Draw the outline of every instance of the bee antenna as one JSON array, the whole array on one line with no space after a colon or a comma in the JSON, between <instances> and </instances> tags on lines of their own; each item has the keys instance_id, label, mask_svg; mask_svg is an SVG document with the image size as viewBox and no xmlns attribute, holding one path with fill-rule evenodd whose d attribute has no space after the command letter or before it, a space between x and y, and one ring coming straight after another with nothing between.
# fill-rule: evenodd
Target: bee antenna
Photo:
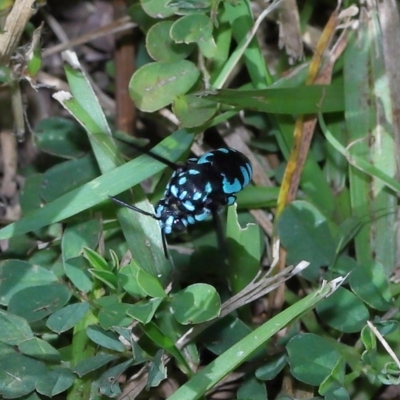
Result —
<instances>
[{"instance_id":1,"label":"bee antenna","mask_svg":"<svg viewBox=\"0 0 400 400\"><path fill-rule=\"evenodd\" d=\"M164 164L173 170L177 170L180 166L180 164L174 162L169 160L164 157L153 152L153 151L143 147L139 146L136 144L129 141L128 144L133 148L139 151L144 154L148 155L154 159Z\"/></svg>"},{"instance_id":2,"label":"bee antenna","mask_svg":"<svg viewBox=\"0 0 400 400\"><path fill-rule=\"evenodd\" d=\"M131 204L125 202L113 196L108 196L109 198L119 205L133 210L147 216L149 216L156 220L157 220L161 219L154 214L141 209Z\"/></svg>"}]
</instances>

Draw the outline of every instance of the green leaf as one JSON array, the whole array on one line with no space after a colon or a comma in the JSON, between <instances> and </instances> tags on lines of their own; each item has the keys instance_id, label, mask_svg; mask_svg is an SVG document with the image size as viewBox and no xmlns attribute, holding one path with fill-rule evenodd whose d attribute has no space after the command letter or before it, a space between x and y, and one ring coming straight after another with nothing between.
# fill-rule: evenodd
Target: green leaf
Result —
<instances>
[{"instance_id":1,"label":"green leaf","mask_svg":"<svg viewBox=\"0 0 400 400\"><path fill-rule=\"evenodd\" d=\"M190 45L177 43L170 37L170 32L173 22L171 21L162 21L152 26L149 30L146 37L146 47L150 56L156 61L167 63L168 62L175 62L186 58L191 54L195 47L194 45Z\"/></svg>"},{"instance_id":2,"label":"green leaf","mask_svg":"<svg viewBox=\"0 0 400 400\"><path fill-rule=\"evenodd\" d=\"M191 62L187 60L181 60L171 63L151 63L144 66L135 72L130 82L129 87L130 95L138 108L142 111L153 112L167 106L173 102L175 96L185 94L196 82L200 75L195 65Z\"/></svg>"},{"instance_id":3,"label":"green leaf","mask_svg":"<svg viewBox=\"0 0 400 400\"><path fill-rule=\"evenodd\" d=\"M43 206L43 201L40 195L41 190L41 186L43 178L43 174L34 174L27 177L23 187L21 188L20 195L20 205L24 215L25 215Z\"/></svg>"},{"instance_id":4,"label":"green leaf","mask_svg":"<svg viewBox=\"0 0 400 400\"><path fill-rule=\"evenodd\" d=\"M304 259L312 264L303 272L303 275L312 279L319 276L319 268L330 264L334 258L336 248L326 219L313 205L304 201L294 201L284 209L278 220L277 229L283 246L287 249L288 255L288 264L296 264Z\"/></svg>"},{"instance_id":5,"label":"green leaf","mask_svg":"<svg viewBox=\"0 0 400 400\"><path fill-rule=\"evenodd\" d=\"M169 0L168 3L171 6L177 8L176 14L181 15L191 14L204 13L209 11L211 4L211 0Z\"/></svg>"},{"instance_id":6,"label":"green leaf","mask_svg":"<svg viewBox=\"0 0 400 400\"><path fill-rule=\"evenodd\" d=\"M152 387L158 387L162 381L167 378L167 371L163 357L165 351L161 350L158 350L153 359L153 362L151 363L146 388L148 389Z\"/></svg>"},{"instance_id":7,"label":"green leaf","mask_svg":"<svg viewBox=\"0 0 400 400\"><path fill-rule=\"evenodd\" d=\"M76 364L73 370L79 377L81 377L93 371L94 371L115 360L118 359L118 356L111 354L98 354L94 356L87 358Z\"/></svg>"},{"instance_id":8,"label":"green leaf","mask_svg":"<svg viewBox=\"0 0 400 400\"><path fill-rule=\"evenodd\" d=\"M213 26L211 19L207 15L203 14L194 14L192 15L188 15L179 19L173 23L170 34L172 39L177 43L198 43L212 38Z\"/></svg>"},{"instance_id":9,"label":"green leaf","mask_svg":"<svg viewBox=\"0 0 400 400\"><path fill-rule=\"evenodd\" d=\"M146 296L155 297L164 297L167 295L158 280L140 268L133 259L128 265L122 268L119 273L119 279L123 288L130 294L134 296L138 296L142 297Z\"/></svg>"},{"instance_id":10,"label":"green leaf","mask_svg":"<svg viewBox=\"0 0 400 400\"><path fill-rule=\"evenodd\" d=\"M353 271L358 265L354 258L344 255L339 255L336 260L334 264L332 266L331 271L334 275L335 276L344 276Z\"/></svg>"},{"instance_id":11,"label":"green leaf","mask_svg":"<svg viewBox=\"0 0 400 400\"><path fill-rule=\"evenodd\" d=\"M291 372L296 379L313 386L318 386L331 374L332 370L340 360L341 356L327 340L314 334L308 333L297 335L290 340L286 347L288 354L288 360Z\"/></svg>"},{"instance_id":12,"label":"green leaf","mask_svg":"<svg viewBox=\"0 0 400 400\"><path fill-rule=\"evenodd\" d=\"M29 287L22 290L13 295L9 303L8 311L23 317L29 322L34 322L42 319L60 309L68 302L71 296L71 292L63 284L56 283L46 285ZM29 298L29 302L25 300Z\"/></svg>"},{"instance_id":13,"label":"green leaf","mask_svg":"<svg viewBox=\"0 0 400 400\"><path fill-rule=\"evenodd\" d=\"M8 305L10 299L14 294L23 289L33 286L37 286L44 285L55 282L57 278L54 273L38 265L33 265L27 262L20 260L14 260L7 260L0 263L0 304L4 305Z\"/></svg>"},{"instance_id":14,"label":"green leaf","mask_svg":"<svg viewBox=\"0 0 400 400\"><path fill-rule=\"evenodd\" d=\"M213 117L217 109L217 104L209 101L205 98L203 98L190 94L185 95L176 96L173 103L173 110L177 117L180 121L182 126L186 128L193 128L201 125L207 122L211 118Z\"/></svg>"},{"instance_id":15,"label":"green leaf","mask_svg":"<svg viewBox=\"0 0 400 400\"><path fill-rule=\"evenodd\" d=\"M199 283L191 285L174 295L171 305L174 315L177 321L182 324L196 324L205 322L217 317L219 315L221 308L221 302L218 294L213 286Z\"/></svg>"},{"instance_id":16,"label":"green leaf","mask_svg":"<svg viewBox=\"0 0 400 400\"><path fill-rule=\"evenodd\" d=\"M118 279L117 277L113 272L109 271L100 270L94 269L90 269L89 272L95 277L102 282L112 290L116 290L118 286Z\"/></svg>"},{"instance_id":17,"label":"green leaf","mask_svg":"<svg viewBox=\"0 0 400 400\"><path fill-rule=\"evenodd\" d=\"M13 346L18 345L26 340L33 339L33 333L29 325L26 320L18 316L10 314L0 309L0 341Z\"/></svg>"},{"instance_id":18,"label":"green leaf","mask_svg":"<svg viewBox=\"0 0 400 400\"><path fill-rule=\"evenodd\" d=\"M100 254L93 250L87 247L83 247L83 252L85 257L89 262L91 266L95 269L103 271L112 271L113 267L109 265L107 261Z\"/></svg>"},{"instance_id":19,"label":"green leaf","mask_svg":"<svg viewBox=\"0 0 400 400\"><path fill-rule=\"evenodd\" d=\"M387 311L393 306L391 293L389 288L389 284L386 273L383 267L380 263L373 261L369 262L357 266L350 275L350 285L355 294L367 304L374 309L381 311Z\"/></svg>"},{"instance_id":20,"label":"green leaf","mask_svg":"<svg viewBox=\"0 0 400 400\"><path fill-rule=\"evenodd\" d=\"M149 322L148 324L140 326L143 331L157 346L165 350L173 356L186 374L191 374L191 370L182 354L179 349L178 350L173 341L161 331L159 327L153 322Z\"/></svg>"},{"instance_id":21,"label":"green leaf","mask_svg":"<svg viewBox=\"0 0 400 400\"><path fill-rule=\"evenodd\" d=\"M41 378L48 375L47 374L46 368L44 363L25 356L20 354L11 354L2 358L0 364L0 397L7 398L19 398L32 392L35 388L36 382Z\"/></svg>"},{"instance_id":22,"label":"green leaf","mask_svg":"<svg viewBox=\"0 0 400 400\"><path fill-rule=\"evenodd\" d=\"M237 217L237 206L233 205L232 207L228 207L228 212L226 234L228 242L229 265L228 276L229 282L233 293L237 293L248 285L258 273L259 269L262 252L262 240L259 226L255 224L249 224L244 228L240 227Z\"/></svg>"},{"instance_id":23,"label":"green leaf","mask_svg":"<svg viewBox=\"0 0 400 400\"><path fill-rule=\"evenodd\" d=\"M132 22L136 23L143 32L147 32L157 21L157 15L153 19L147 12L146 14L140 2L136 2L131 4L128 8L127 12ZM144 58L148 61L148 57L146 55L142 55L142 57L138 57L139 61ZM149 9L151 10L151 5Z\"/></svg>"},{"instance_id":24,"label":"green leaf","mask_svg":"<svg viewBox=\"0 0 400 400\"><path fill-rule=\"evenodd\" d=\"M81 256L78 257L70 258L63 263L65 273L68 278L78 290L87 293L91 291L93 287L93 281L90 273L88 269L88 264L86 260Z\"/></svg>"},{"instance_id":25,"label":"green leaf","mask_svg":"<svg viewBox=\"0 0 400 400\"><path fill-rule=\"evenodd\" d=\"M208 38L210 39L204 39L198 42L199 49L202 55L206 58L210 59L214 59L217 55L218 49L215 42L213 38Z\"/></svg>"},{"instance_id":26,"label":"green leaf","mask_svg":"<svg viewBox=\"0 0 400 400\"><path fill-rule=\"evenodd\" d=\"M25 62L27 63L26 68L25 75L29 78L37 77L36 76L40 69L42 64L41 45L41 34L43 26L41 25L37 28L36 28L32 34L32 40L29 44L25 54Z\"/></svg>"},{"instance_id":27,"label":"green leaf","mask_svg":"<svg viewBox=\"0 0 400 400\"><path fill-rule=\"evenodd\" d=\"M162 18L166 18L173 15L177 9L169 5L170 0L141 0L141 4L144 11L150 16L157 19Z\"/></svg>"},{"instance_id":28,"label":"green leaf","mask_svg":"<svg viewBox=\"0 0 400 400\"><path fill-rule=\"evenodd\" d=\"M48 169L43 175L43 177L40 194L44 201L48 203L77 188L84 184L89 182L97 177L100 173L95 160L92 155L90 155L79 158L62 162ZM70 178L65 179L66 175Z\"/></svg>"},{"instance_id":29,"label":"green leaf","mask_svg":"<svg viewBox=\"0 0 400 400\"><path fill-rule=\"evenodd\" d=\"M48 204L44 207L36 210L15 223L10 224L4 228L0 229L0 239L8 238L39 229L47 225L60 221L96 205L105 200L108 200L108 195L115 195L134 186L165 168L165 165L146 155L143 155L68 193ZM194 136L181 129L173 134L152 150L162 156L174 161L188 148ZM170 145L174 149L166 150ZM164 152L159 150L164 148ZM131 173L135 170L135 174Z\"/></svg>"},{"instance_id":30,"label":"green leaf","mask_svg":"<svg viewBox=\"0 0 400 400\"><path fill-rule=\"evenodd\" d=\"M152 319L159 306L162 302L164 298L153 298L146 301L142 301L137 303L133 305L127 310L127 314L131 317L140 322L144 324L149 323Z\"/></svg>"},{"instance_id":31,"label":"green leaf","mask_svg":"<svg viewBox=\"0 0 400 400\"><path fill-rule=\"evenodd\" d=\"M283 353L283 355L275 357L274 357L261 367L260 367L255 371L255 375L258 379L268 381L266 380L271 380L273 379L280 373L287 363L286 357Z\"/></svg>"},{"instance_id":32,"label":"green leaf","mask_svg":"<svg viewBox=\"0 0 400 400\"><path fill-rule=\"evenodd\" d=\"M147 295L151 297L166 297L166 293L158 280L149 274L145 270L139 269L137 273L136 277L138 284L144 292Z\"/></svg>"},{"instance_id":33,"label":"green leaf","mask_svg":"<svg viewBox=\"0 0 400 400\"><path fill-rule=\"evenodd\" d=\"M46 322L46 326L50 329L59 334L68 330L72 328L82 319L83 319L89 309L89 302L80 302L82 303L71 304L59 310L50 316Z\"/></svg>"},{"instance_id":34,"label":"green leaf","mask_svg":"<svg viewBox=\"0 0 400 400\"><path fill-rule=\"evenodd\" d=\"M242 399L263 400L267 400L268 398L266 387L264 383L259 381L256 377L252 376L246 379L237 392L237 399Z\"/></svg>"},{"instance_id":35,"label":"green leaf","mask_svg":"<svg viewBox=\"0 0 400 400\"><path fill-rule=\"evenodd\" d=\"M371 330L369 326L365 326L362 330L361 333L360 338L367 351L372 350L376 350L377 342L376 336Z\"/></svg>"},{"instance_id":36,"label":"green leaf","mask_svg":"<svg viewBox=\"0 0 400 400\"><path fill-rule=\"evenodd\" d=\"M219 321L211 327L206 330L204 336L204 345L208 350L217 355L221 355L239 341L249 335L252 331L243 321L230 315L229 315Z\"/></svg>"},{"instance_id":37,"label":"green leaf","mask_svg":"<svg viewBox=\"0 0 400 400\"><path fill-rule=\"evenodd\" d=\"M61 361L61 355L57 349L56 349L46 341L42 339L35 337L20 343L18 347L20 352L26 355L31 357L40 359L44 361L49 361L55 363Z\"/></svg>"},{"instance_id":38,"label":"green leaf","mask_svg":"<svg viewBox=\"0 0 400 400\"><path fill-rule=\"evenodd\" d=\"M121 327L129 326L132 322L132 318L126 313L135 305L123 303L115 303L102 306L98 316L99 322L102 328L106 329L106 330L116 326Z\"/></svg>"},{"instance_id":39,"label":"green leaf","mask_svg":"<svg viewBox=\"0 0 400 400\"><path fill-rule=\"evenodd\" d=\"M134 360L128 360L115 366L104 372L99 379L99 388L101 393L111 398L117 397L121 392L118 382L118 378L122 375L125 370L130 367Z\"/></svg>"},{"instance_id":40,"label":"green leaf","mask_svg":"<svg viewBox=\"0 0 400 400\"><path fill-rule=\"evenodd\" d=\"M271 88L259 90L231 90L227 89L218 91L217 94L207 94L207 99L243 109L275 114L311 114L340 112L344 110L343 84L336 84L329 85L316 85L298 86L291 88Z\"/></svg>"},{"instance_id":41,"label":"green leaf","mask_svg":"<svg viewBox=\"0 0 400 400\"><path fill-rule=\"evenodd\" d=\"M314 307L319 301L332 292L333 287L331 282L310 294L269 320L238 342L192 377L188 382L180 387L168 400L192 400L201 398L204 394L218 382L240 365L253 354L257 350L264 347L266 341L288 324L308 310ZM308 360L307 355L305 360Z\"/></svg>"},{"instance_id":42,"label":"green leaf","mask_svg":"<svg viewBox=\"0 0 400 400\"><path fill-rule=\"evenodd\" d=\"M332 393L338 388L344 385L345 381L345 376L346 362L344 357L341 357L326 379L323 381L319 387L319 394L324 395L327 393Z\"/></svg>"},{"instance_id":43,"label":"green leaf","mask_svg":"<svg viewBox=\"0 0 400 400\"><path fill-rule=\"evenodd\" d=\"M56 395L65 391L72 386L76 378L72 371L66 368L57 367L46 374L46 376L39 380L36 384L36 389L39 393L49 397L57 396Z\"/></svg>"},{"instance_id":44,"label":"green leaf","mask_svg":"<svg viewBox=\"0 0 400 400\"><path fill-rule=\"evenodd\" d=\"M82 128L77 122L66 118L54 117L42 120L35 126L34 137L36 146L41 150L48 153L59 157L72 158L76 158L81 157L89 148L89 142Z\"/></svg>"},{"instance_id":45,"label":"green leaf","mask_svg":"<svg viewBox=\"0 0 400 400\"><path fill-rule=\"evenodd\" d=\"M146 294L137 281L136 277L137 275L137 271L139 268L133 259L130 264L123 267L120 269L118 276L119 281L122 287L126 292L132 296L137 297L146 297Z\"/></svg>"},{"instance_id":46,"label":"green leaf","mask_svg":"<svg viewBox=\"0 0 400 400\"><path fill-rule=\"evenodd\" d=\"M347 390L343 387L336 387L331 389L325 393L324 398L326 400L350 400L350 396Z\"/></svg>"},{"instance_id":47,"label":"green leaf","mask_svg":"<svg viewBox=\"0 0 400 400\"><path fill-rule=\"evenodd\" d=\"M63 262L82 255L84 247L94 248L98 243L101 230L101 222L97 219L84 220L85 221L73 224L69 224L65 230L62 239L62 252Z\"/></svg>"},{"instance_id":48,"label":"green leaf","mask_svg":"<svg viewBox=\"0 0 400 400\"><path fill-rule=\"evenodd\" d=\"M103 347L120 352L126 351L124 345L119 341L117 337L114 333L110 331L106 331L99 326L95 325L91 325L86 328L86 332L89 338L95 343Z\"/></svg>"},{"instance_id":49,"label":"green leaf","mask_svg":"<svg viewBox=\"0 0 400 400\"><path fill-rule=\"evenodd\" d=\"M272 207L276 206L279 193L279 187L262 187L248 186L242 191L236 194L237 200L238 209L249 208L249 209L256 208Z\"/></svg>"},{"instance_id":50,"label":"green leaf","mask_svg":"<svg viewBox=\"0 0 400 400\"><path fill-rule=\"evenodd\" d=\"M370 316L367 308L362 301L349 291L341 287L337 291L318 305L316 309L319 316L329 326L342 332L348 333L359 332L362 330Z\"/></svg>"}]
</instances>

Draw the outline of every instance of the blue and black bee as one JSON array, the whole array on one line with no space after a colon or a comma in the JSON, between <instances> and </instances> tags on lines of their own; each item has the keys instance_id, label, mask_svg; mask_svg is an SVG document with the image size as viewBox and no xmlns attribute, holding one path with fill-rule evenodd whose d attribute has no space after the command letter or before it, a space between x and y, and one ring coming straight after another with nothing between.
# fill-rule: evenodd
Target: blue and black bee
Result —
<instances>
[{"instance_id":1,"label":"blue and black bee","mask_svg":"<svg viewBox=\"0 0 400 400\"><path fill-rule=\"evenodd\" d=\"M159 221L163 237L164 250L166 251L165 236L173 232L182 232L190 225L206 219L211 215L216 219L218 213L222 207L232 205L236 200L235 194L241 191L252 179L252 167L247 157L240 152L231 148L222 148L205 153L202 157L189 158L185 164L174 163L148 151L143 151L173 169L174 171L162 198L156 205L154 215L113 197L109 197L119 204L151 217Z\"/></svg>"}]
</instances>

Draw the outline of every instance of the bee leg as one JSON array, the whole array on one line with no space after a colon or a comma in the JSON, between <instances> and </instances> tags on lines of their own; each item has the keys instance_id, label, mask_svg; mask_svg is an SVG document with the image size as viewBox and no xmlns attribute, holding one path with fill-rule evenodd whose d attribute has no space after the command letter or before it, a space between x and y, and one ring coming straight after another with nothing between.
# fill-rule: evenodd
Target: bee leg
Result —
<instances>
[{"instance_id":1,"label":"bee leg","mask_svg":"<svg viewBox=\"0 0 400 400\"><path fill-rule=\"evenodd\" d=\"M161 231L162 241L163 248L166 259L169 260L169 256L167 244L166 236L164 232L165 231Z\"/></svg>"},{"instance_id":2,"label":"bee leg","mask_svg":"<svg viewBox=\"0 0 400 400\"><path fill-rule=\"evenodd\" d=\"M218 247L221 251L222 257L224 264L228 265L228 247L225 233L223 227L222 221L218 211L219 211L219 209L215 207L210 207L215 227L217 238Z\"/></svg>"}]
</instances>

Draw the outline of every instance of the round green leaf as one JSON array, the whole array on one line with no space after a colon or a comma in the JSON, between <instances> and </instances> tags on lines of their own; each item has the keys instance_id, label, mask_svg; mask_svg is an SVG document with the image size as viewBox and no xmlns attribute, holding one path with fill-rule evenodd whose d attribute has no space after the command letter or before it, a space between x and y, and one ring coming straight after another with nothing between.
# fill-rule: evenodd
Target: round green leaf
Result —
<instances>
[{"instance_id":1,"label":"round green leaf","mask_svg":"<svg viewBox=\"0 0 400 400\"><path fill-rule=\"evenodd\" d=\"M192 62L185 60L181 60L173 63L158 63L158 62L147 64L141 68L133 75L129 85L130 96L140 110L148 112L154 112L172 103L175 96L185 94L196 82L200 75L196 67Z\"/></svg>"},{"instance_id":2,"label":"round green leaf","mask_svg":"<svg viewBox=\"0 0 400 400\"><path fill-rule=\"evenodd\" d=\"M47 327L55 332L60 333L68 330L75 326L85 315L89 309L89 302L83 302L69 305L59 310L50 316L46 322Z\"/></svg>"},{"instance_id":3,"label":"round green leaf","mask_svg":"<svg viewBox=\"0 0 400 400\"><path fill-rule=\"evenodd\" d=\"M203 14L191 14L193 15L188 15L177 20L173 25L171 29L171 36L174 41L178 43L197 43L205 40L209 40L212 36L213 29L213 25L211 19L207 15Z\"/></svg>"},{"instance_id":4,"label":"round green leaf","mask_svg":"<svg viewBox=\"0 0 400 400\"><path fill-rule=\"evenodd\" d=\"M53 284L38 286L33 286L22 290L18 292L10 299L8 311L11 313L24 317L29 322L38 321L51 314L64 306L69 300L71 296L71 292L64 285L57 283L51 283Z\"/></svg>"},{"instance_id":5,"label":"round green leaf","mask_svg":"<svg viewBox=\"0 0 400 400\"><path fill-rule=\"evenodd\" d=\"M198 283L200 284L194 284L179 292L172 298L172 310L177 321L182 324L198 324L212 319L218 316L220 312L221 304L220 297L212 285Z\"/></svg>"},{"instance_id":6,"label":"round green leaf","mask_svg":"<svg viewBox=\"0 0 400 400\"><path fill-rule=\"evenodd\" d=\"M175 13L176 9L175 7L169 6L170 0L141 0L141 4L144 11L150 16L154 18L165 18L171 16Z\"/></svg>"},{"instance_id":7,"label":"round green leaf","mask_svg":"<svg viewBox=\"0 0 400 400\"><path fill-rule=\"evenodd\" d=\"M319 303L316 309L320 318L331 327L345 333L352 333L361 331L369 318L369 313L367 308L361 300L352 293L343 287L339 287L335 292L326 299Z\"/></svg>"},{"instance_id":8,"label":"round green leaf","mask_svg":"<svg viewBox=\"0 0 400 400\"><path fill-rule=\"evenodd\" d=\"M297 335L290 340L286 347L288 354L288 361L290 365L291 372L295 378L310 385L318 386L327 378L340 360L341 356L332 346L328 341L314 334L307 333Z\"/></svg>"},{"instance_id":9,"label":"round green leaf","mask_svg":"<svg viewBox=\"0 0 400 400\"><path fill-rule=\"evenodd\" d=\"M173 23L172 21L162 21L152 26L148 32L146 38L146 47L149 54L155 61L164 62L175 62L187 58L194 49L194 45L180 44L173 41L170 35L170 30Z\"/></svg>"}]
</instances>

